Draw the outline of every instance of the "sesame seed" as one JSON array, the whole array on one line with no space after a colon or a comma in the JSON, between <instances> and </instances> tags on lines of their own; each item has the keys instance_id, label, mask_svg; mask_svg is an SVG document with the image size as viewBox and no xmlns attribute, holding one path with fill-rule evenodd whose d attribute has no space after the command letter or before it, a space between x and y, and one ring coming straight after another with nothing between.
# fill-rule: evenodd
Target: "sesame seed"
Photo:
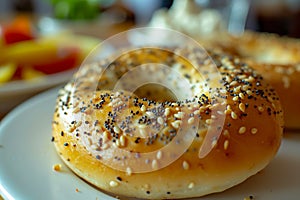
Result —
<instances>
[{"instance_id":1,"label":"sesame seed","mask_svg":"<svg viewBox=\"0 0 300 200\"><path fill-rule=\"evenodd\" d=\"M170 113L170 108L166 108L164 114L166 116L168 116Z\"/></svg>"},{"instance_id":2,"label":"sesame seed","mask_svg":"<svg viewBox=\"0 0 300 200\"><path fill-rule=\"evenodd\" d=\"M187 161L183 161L182 166L184 170L188 170L190 166L188 162Z\"/></svg>"},{"instance_id":3,"label":"sesame seed","mask_svg":"<svg viewBox=\"0 0 300 200\"><path fill-rule=\"evenodd\" d=\"M194 121L194 117L190 117L188 120L188 124L192 124Z\"/></svg>"},{"instance_id":4,"label":"sesame seed","mask_svg":"<svg viewBox=\"0 0 300 200\"><path fill-rule=\"evenodd\" d=\"M153 160L151 165L153 169L157 170L158 168L158 163L156 159Z\"/></svg>"},{"instance_id":5,"label":"sesame seed","mask_svg":"<svg viewBox=\"0 0 300 200\"><path fill-rule=\"evenodd\" d=\"M212 119L206 119L205 123L209 125L212 123Z\"/></svg>"},{"instance_id":6,"label":"sesame seed","mask_svg":"<svg viewBox=\"0 0 300 200\"><path fill-rule=\"evenodd\" d=\"M182 119L184 116L184 112L179 112L175 114L174 113L174 117L179 118L177 119Z\"/></svg>"},{"instance_id":7,"label":"sesame seed","mask_svg":"<svg viewBox=\"0 0 300 200\"><path fill-rule=\"evenodd\" d=\"M231 114L232 111L230 110L226 110L225 109L224 114L229 115L227 114Z\"/></svg>"},{"instance_id":8,"label":"sesame seed","mask_svg":"<svg viewBox=\"0 0 300 200\"><path fill-rule=\"evenodd\" d=\"M258 106L258 110L259 112L263 112L264 110L265 109L261 106Z\"/></svg>"},{"instance_id":9,"label":"sesame seed","mask_svg":"<svg viewBox=\"0 0 300 200\"><path fill-rule=\"evenodd\" d=\"M231 114L231 118L233 119L237 119L238 117L236 113L232 111Z\"/></svg>"},{"instance_id":10,"label":"sesame seed","mask_svg":"<svg viewBox=\"0 0 300 200\"><path fill-rule=\"evenodd\" d=\"M245 79L246 77L246 75L244 73L243 75L239 75L238 78L241 79Z\"/></svg>"},{"instance_id":11,"label":"sesame seed","mask_svg":"<svg viewBox=\"0 0 300 200\"><path fill-rule=\"evenodd\" d=\"M233 90L235 93L239 93L241 89L241 86L238 86L233 89Z\"/></svg>"},{"instance_id":12,"label":"sesame seed","mask_svg":"<svg viewBox=\"0 0 300 200\"><path fill-rule=\"evenodd\" d=\"M252 128L251 131L252 134L256 134L258 130L256 129L258 128Z\"/></svg>"},{"instance_id":13,"label":"sesame seed","mask_svg":"<svg viewBox=\"0 0 300 200\"><path fill-rule=\"evenodd\" d=\"M151 118L153 118L155 116L153 112L147 111L146 114L147 115Z\"/></svg>"},{"instance_id":14,"label":"sesame seed","mask_svg":"<svg viewBox=\"0 0 300 200\"><path fill-rule=\"evenodd\" d=\"M141 127L140 126L139 132L141 136L142 137L146 137L147 135L147 133L145 129L145 126ZM137 141L136 143L138 143Z\"/></svg>"},{"instance_id":15,"label":"sesame seed","mask_svg":"<svg viewBox=\"0 0 300 200\"><path fill-rule=\"evenodd\" d=\"M200 110L195 110L194 113L194 115L198 115L200 112Z\"/></svg>"},{"instance_id":16,"label":"sesame seed","mask_svg":"<svg viewBox=\"0 0 300 200\"><path fill-rule=\"evenodd\" d=\"M130 176L132 173L132 169L129 167L127 167L126 170L126 174Z\"/></svg>"},{"instance_id":17,"label":"sesame seed","mask_svg":"<svg viewBox=\"0 0 300 200\"><path fill-rule=\"evenodd\" d=\"M115 187L118 186L118 182L114 181L110 181L109 184L111 187Z\"/></svg>"},{"instance_id":18,"label":"sesame seed","mask_svg":"<svg viewBox=\"0 0 300 200\"><path fill-rule=\"evenodd\" d=\"M220 115L223 115L225 113L219 110L216 112Z\"/></svg>"},{"instance_id":19,"label":"sesame seed","mask_svg":"<svg viewBox=\"0 0 300 200\"><path fill-rule=\"evenodd\" d=\"M244 134L246 131L246 127L242 126L241 128L240 126L238 133L240 134Z\"/></svg>"},{"instance_id":20,"label":"sesame seed","mask_svg":"<svg viewBox=\"0 0 300 200\"><path fill-rule=\"evenodd\" d=\"M244 94L243 93L239 93L239 97L242 99L244 99Z\"/></svg>"},{"instance_id":21,"label":"sesame seed","mask_svg":"<svg viewBox=\"0 0 300 200\"><path fill-rule=\"evenodd\" d=\"M227 105L226 108L226 110L231 110L231 106L229 105Z\"/></svg>"},{"instance_id":22,"label":"sesame seed","mask_svg":"<svg viewBox=\"0 0 300 200\"><path fill-rule=\"evenodd\" d=\"M239 105L239 109L243 112L245 112L245 104L244 103L240 103Z\"/></svg>"},{"instance_id":23,"label":"sesame seed","mask_svg":"<svg viewBox=\"0 0 300 200\"><path fill-rule=\"evenodd\" d=\"M273 101L272 97L269 96L267 97L268 101L272 103Z\"/></svg>"},{"instance_id":24,"label":"sesame seed","mask_svg":"<svg viewBox=\"0 0 300 200\"><path fill-rule=\"evenodd\" d=\"M176 107L178 106L178 104L174 102L170 104L173 106Z\"/></svg>"},{"instance_id":25,"label":"sesame seed","mask_svg":"<svg viewBox=\"0 0 300 200\"><path fill-rule=\"evenodd\" d=\"M116 126L115 125L113 129L115 133L120 133L121 131L119 127Z\"/></svg>"},{"instance_id":26,"label":"sesame seed","mask_svg":"<svg viewBox=\"0 0 300 200\"><path fill-rule=\"evenodd\" d=\"M223 134L225 137L229 137L229 132L226 128L223 133Z\"/></svg>"},{"instance_id":27,"label":"sesame seed","mask_svg":"<svg viewBox=\"0 0 300 200\"><path fill-rule=\"evenodd\" d=\"M126 137L122 135L121 137L120 135L120 144L123 148L126 144Z\"/></svg>"},{"instance_id":28,"label":"sesame seed","mask_svg":"<svg viewBox=\"0 0 300 200\"><path fill-rule=\"evenodd\" d=\"M191 189L195 186L194 182L190 182L188 185L188 188Z\"/></svg>"},{"instance_id":29,"label":"sesame seed","mask_svg":"<svg viewBox=\"0 0 300 200\"><path fill-rule=\"evenodd\" d=\"M235 96L231 99L234 101L238 101L239 99L239 97L237 96Z\"/></svg>"},{"instance_id":30,"label":"sesame seed","mask_svg":"<svg viewBox=\"0 0 300 200\"><path fill-rule=\"evenodd\" d=\"M249 87L249 85L243 85L241 88L242 91L247 91Z\"/></svg>"},{"instance_id":31,"label":"sesame seed","mask_svg":"<svg viewBox=\"0 0 300 200\"><path fill-rule=\"evenodd\" d=\"M253 94L251 90L247 90L246 93L250 96Z\"/></svg>"},{"instance_id":32,"label":"sesame seed","mask_svg":"<svg viewBox=\"0 0 300 200\"><path fill-rule=\"evenodd\" d=\"M217 139L214 139L211 144L212 146L213 149L217 144Z\"/></svg>"},{"instance_id":33,"label":"sesame seed","mask_svg":"<svg viewBox=\"0 0 300 200\"><path fill-rule=\"evenodd\" d=\"M224 150L227 150L229 145L229 141L227 140L225 140L224 143Z\"/></svg>"},{"instance_id":34,"label":"sesame seed","mask_svg":"<svg viewBox=\"0 0 300 200\"><path fill-rule=\"evenodd\" d=\"M161 159L162 157L162 152L160 151L158 151L156 155L157 160L158 159Z\"/></svg>"},{"instance_id":35,"label":"sesame seed","mask_svg":"<svg viewBox=\"0 0 300 200\"><path fill-rule=\"evenodd\" d=\"M145 105L142 105L140 109L143 113L144 111L145 113L146 109Z\"/></svg>"},{"instance_id":36,"label":"sesame seed","mask_svg":"<svg viewBox=\"0 0 300 200\"><path fill-rule=\"evenodd\" d=\"M232 80L229 76L225 76L225 81L227 82L231 82Z\"/></svg>"},{"instance_id":37,"label":"sesame seed","mask_svg":"<svg viewBox=\"0 0 300 200\"><path fill-rule=\"evenodd\" d=\"M246 78L246 81L251 83L252 82L256 79L253 78L255 77L249 76L247 80Z\"/></svg>"},{"instance_id":38,"label":"sesame seed","mask_svg":"<svg viewBox=\"0 0 300 200\"><path fill-rule=\"evenodd\" d=\"M233 86L234 86L238 84L238 82L237 81L233 81L228 85Z\"/></svg>"},{"instance_id":39,"label":"sesame seed","mask_svg":"<svg viewBox=\"0 0 300 200\"><path fill-rule=\"evenodd\" d=\"M164 121L162 117L158 117L157 120L158 123L162 125L164 122Z\"/></svg>"},{"instance_id":40,"label":"sesame seed","mask_svg":"<svg viewBox=\"0 0 300 200\"><path fill-rule=\"evenodd\" d=\"M173 122L171 122L172 127L176 129L178 129L181 124L182 121L181 120L177 120Z\"/></svg>"}]
</instances>

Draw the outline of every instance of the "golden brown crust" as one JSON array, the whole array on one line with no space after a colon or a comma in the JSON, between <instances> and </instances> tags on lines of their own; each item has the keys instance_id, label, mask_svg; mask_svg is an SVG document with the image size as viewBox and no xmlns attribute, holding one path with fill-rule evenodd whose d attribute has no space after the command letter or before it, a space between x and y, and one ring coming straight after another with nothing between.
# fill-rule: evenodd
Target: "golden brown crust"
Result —
<instances>
[{"instance_id":1,"label":"golden brown crust","mask_svg":"<svg viewBox=\"0 0 300 200\"><path fill-rule=\"evenodd\" d=\"M100 79L97 85L98 89L90 93L93 88L89 80L93 80L89 75L96 74L95 71L101 71L101 65L105 65L108 61L87 67L76 76L76 81L70 82L65 88L60 91L53 123L53 136L55 146L61 157L72 170L81 177L101 189L114 194L149 199L169 199L194 197L222 191L235 185L255 174L266 166L275 155L280 145L282 134L282 111L276 94L272 88L254 71L236 58L210 53L212 60L206 58L207 62L197 62L205 68L210 65L212 61L216 64L221 75L221 82L224 87L197 94L194 100L173 102L163 101L154 101L144 98L138 98L125 91L102 90L102 88L108 89L106 78ZM191 85L200 86L196 84L202 78L191 72L191 67L188 63L166 51L154 50L150 55L147 49L138 50L138 54L130 53L124 57L117 58L116 64L120 67L107 72L103 77L113 77L111 72L115 74L128 72L132 66L123 65L130 57L134 63L146 59L159 62L166 62L171 59L173 63L181 63L179 69L189 81ZM180 134L179 128L187 128L188 132L193 129L192 142L180 157L164 167L160 168L168 157L168 152L159 150L176 140L178 144L172 144L177 148L182 141L176 137ZM160 126L154 137L137 138L134 131L125 131L138 126L131 121L137 121L144 127L151 131ZM114 158L105 157L105 150L113 147L132 151L136 157L132 158L125 153ZM117 170L105 164L105 160L128 165ZM143 158L142 153L155 151L155 157L140 163ZM207 145L212 148L205 156L199 157L199 149ZM211 129L213 134L220 132L221 136L206 140ZM116 109L115 105L124 105L118 102L127 102L128 107ZM198 129L188 126L197 120ZM178 49L189 55L194 54L183 49ZM129 116L130 120L126 125L121 125ZM138 119L145 119L147 115L151 123ZM143 167L149 171L137 171ZM131 165L133 163L139 163L139 167ZM180 121L180 126L176 125L175 121ZM76 85L75 93L71 93ZM126 66L124 71L120 66ZM224 118L224 124L219 122ZM219 101L218 97L226 101ZM198 92L197 87L193 92Z\"/></svg>"},{"instance_id":2,"label":"golden brown crust","mask_svg":"<svg viewBox=\"0 0 300 200\"><path fill-rule=\"evenodd\" d=\"M300 129L300 118L298 117L300 113L300 107L297 105L300 98L300 43L299 39L285 37L281 37L277 35L268 33L258 33L247 31L243 35L239 36L223 35L213 41L205 42L204 45L208 47L220 50L225 53L240 57L244 61L248 63L264 77L276 90L280 98L284 112L285 126L289 129Z\"/></svg>"}]
</instances>

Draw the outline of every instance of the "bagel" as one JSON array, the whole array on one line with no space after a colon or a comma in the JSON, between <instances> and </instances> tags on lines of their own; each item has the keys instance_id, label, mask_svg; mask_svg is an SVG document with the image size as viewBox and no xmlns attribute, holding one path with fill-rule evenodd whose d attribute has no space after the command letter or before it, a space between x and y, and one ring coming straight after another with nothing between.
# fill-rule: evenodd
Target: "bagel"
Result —
<instances>
[{"instance_id":1,"label":"bagel","mask_svg":"<svg viewBox=\"0 0 300 200\"><path fill-rule=\"evenodd\" d=\"M300 43L299 39L284 37L269 33L259 33L250 31L246 31L243 35L236 36L224 34L218 38L216 38L212 41L203 41L207 47L221 50L222 53L225 53L240 57L243 61L248 63L264 77L275 89L279 95L284 112L285 126L288 129L300 129L300 118L298 117L300 113L300 106L297 106L300 99Z\"/></svg>"},{"instance_id":2,"label":"bagel","mask_svg":"<svg viewBox=\"0 0 300 200\"><path fill-rule=\"evenodd\" d=\"M196 197L223 191L240 183L261 170L272 160L280 146L283 129L283 114L277 94L259 74L237 58L209 52L195 50L191 48L177 48L173 50L146 47L127 51L120 56L116 56L83 66L69 83L59 91L52 126L52 140L60 157L73 172L102 191L117 196L123 196L147 199L174 199ZM146 79L150 77L162 84L147 84L136 88L134 78ZM168 83L175 88L170 90L161 86ZM150 64L139 66L145 62ZM191 94L185 94L189 89ZM168 68L161 67L160 63Z\"/></svg>"}]
</instances>

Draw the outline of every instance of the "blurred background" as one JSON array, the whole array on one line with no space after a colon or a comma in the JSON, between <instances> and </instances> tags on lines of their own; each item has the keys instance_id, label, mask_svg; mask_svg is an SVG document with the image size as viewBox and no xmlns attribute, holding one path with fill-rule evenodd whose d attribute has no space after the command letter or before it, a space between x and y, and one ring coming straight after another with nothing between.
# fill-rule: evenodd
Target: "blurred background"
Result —
<instances>
[{"instance_id":1,"label":"blurred background","mask_svg":"<svg viewBox=\"0 0 300 200\"><path fill-rule=\"evenodd\" d=\"M149 26L171 28L185 33L193 37L204 36L210 36L212 32L227 31L233 34L242 34L246 29L261 32L267 32L299 38L300 34L300 0L294 0L186 0L50 0L0 0L0 119L11 109L26 99L44 90L64 83L71 78L72 74L92 48L108 37L131 28Z\"/></svg>"},{"instance_id":2,"label":"blurred background","mask_svg":"<svg viewBox=\"0 0 300 200\"><path fill-rule=\"evenodd\" d=\"M86 22L100 19L106 23L122 25L126 24L127 26L134 25L142 26L148 24L156 10L163 8L168 9L172 6L173 0L90 0L0 0L0 14L2 18L8 15L10 16L20 13L28 13L37 16L45 16L57 19L63 20L80 21L84 20ZM196 4L203 7L208 7L215 8L220 10L226 8L228 13L228 9L234 8L234 12L243 12L246 16L245 28L258 31L267 32L273 32L282 35L288 35L294 37L300 37L300 21L298 20L300 16L300 0L241 0L244 3L239 3L239 0L195 0ZM241 7L242 4L248 4L246 9ZM101 30L108 33L111 30ZM236 14L240 16L242 14Z\"/></svg>"}]
</instances>

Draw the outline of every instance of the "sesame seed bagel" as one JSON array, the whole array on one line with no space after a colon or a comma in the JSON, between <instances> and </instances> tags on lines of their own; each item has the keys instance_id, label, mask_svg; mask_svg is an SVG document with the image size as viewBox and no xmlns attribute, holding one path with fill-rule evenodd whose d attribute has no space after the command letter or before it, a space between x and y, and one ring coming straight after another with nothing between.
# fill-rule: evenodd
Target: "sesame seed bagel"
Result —
<instances>
[{"instance_id":1,"label":"sesame seed bagel","mask_svg":"<svg viewBox=\"0 0 300 200\"><path fill-rule=\"evenodd\" d=\"M300 99L300 40L295 38L281 37L277 35L268 33L259 33L247 31L241 36L224 35L224 37L217 38L212 43L215 45L207 45L216 48L221 47L220 49L224 52L240 57L244 61L248 63L264 77L276 90L280 98L284 112L285 124L286 128L291 129L300 129L300 118L298 117L300 113L300 106L297 106Z\"/></svg>"},{"instance_id":2,"label":"sesame seed bagel","mask_svg":"<svg viewBox=\"0 0 300 200\"><path fill-rule=\"evenodd\" d=\"M136 197L142 199L174 199L196 197L223 191L242 182L264 168L274 157L281 143L283 127L283 115L277 93L250 67L236 58L187 48L179 48L174 50L143 48L128 51L120 56L108 58L98 63L85 65L59 93L53 120L53 141L59 155L69 168L80 177L105 192L118 196ZM147 79L149 77L160 84L145 84L139 88L135 84ZM163 63L164 67L155 64ZM147 64L141 66L146 60Z\"/></svg>"}]
</instances>

